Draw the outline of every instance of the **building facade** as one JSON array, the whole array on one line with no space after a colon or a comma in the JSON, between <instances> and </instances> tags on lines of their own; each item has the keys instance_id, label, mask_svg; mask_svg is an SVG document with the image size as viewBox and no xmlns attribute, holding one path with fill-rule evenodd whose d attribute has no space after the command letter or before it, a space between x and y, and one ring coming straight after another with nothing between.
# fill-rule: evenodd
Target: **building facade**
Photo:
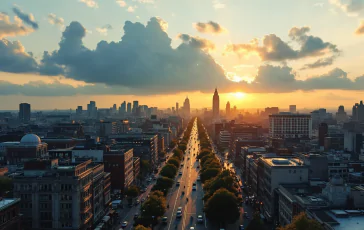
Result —
<instances>
[{"instance_id":1,"label":"building facade","mask_svg":"<svg viewBox=\"0 0 364 230\"><path fill-rule=\"evenodd\" d=\"M298 114L284 113L276 114L269 115L269 133L270 137L275 138L312 138L312 122L311 115Z\"/></svg>"}]
</instances>

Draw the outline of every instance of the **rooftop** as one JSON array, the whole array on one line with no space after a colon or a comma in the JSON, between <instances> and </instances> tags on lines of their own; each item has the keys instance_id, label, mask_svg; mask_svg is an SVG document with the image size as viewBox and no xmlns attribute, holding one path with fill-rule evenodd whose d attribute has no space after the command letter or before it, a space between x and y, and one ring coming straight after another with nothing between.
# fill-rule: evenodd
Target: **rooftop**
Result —
<instances>
[{"instance_id":1,"label":"rooftop","mask_svg":"<svg viewBox=\"0 0 364 230\"><path fill-rule=\"evenodd\" d=\"M314 213L317 217L319 219L334 230L345 230L349 229L352 230L361 230L363 229L364 221L364 214L362 210L332 210L328 211L315 211Z\"/></svg>"},{"instance_id":2,"label":"rooftop","mask_svg":"<svg viewBox=\"0 0 364 230\"><path fill-rule=\"evenodd\" d=\"M4 199L0 200L0 211L1 211L17 203L18 202L20 202L20 199L18 198L2 198Z\"/></svg>"},{"instance_id":3,"label":"rooftop","mask_svg":"<svg viewBox=\"0 0 364 230\"><path fill-rule=\"evenodd\" d=\"M262 158L262 161L269 165L269 166L274 167L285 167L289 166L292 167L303 166L303 163L300 159L296 158Z\"/></svg>"}]
</instances>

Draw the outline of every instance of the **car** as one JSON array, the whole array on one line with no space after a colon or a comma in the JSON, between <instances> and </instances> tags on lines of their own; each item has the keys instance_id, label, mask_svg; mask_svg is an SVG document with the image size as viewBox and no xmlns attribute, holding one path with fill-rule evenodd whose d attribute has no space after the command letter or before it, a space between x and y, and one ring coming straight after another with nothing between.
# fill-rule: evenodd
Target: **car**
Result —
<instances>
[{"instance_id":1,"label":"car","mask_svg":"<svg viewBox=\"0 0 364 230\"><path fill-rule=\"evenodd\" d=\"M163 224L167 224L168 220L169 219L165 216L163 217L162 218L162 222Z\"/></svg>"},{"instance_id":2,"label":"car","mask_svg":"<svg viewBox=\"0 0 364 230\"><path fill-rule=\"evenodd\" d=\"M126 228L128 224L128 223L129 222L126 221L122 222L121 226L122 228Z\"/></svg>"},{"instance_id":3,"label":"car","mask_svg":"<svg viewBox=\"0 0 364 230\"><path fill-rule=\"evenodd\" d=\"M197 181L200 181L200 176L198 176L197 179Z\"/></svg>"},{"instance_id":4,"label":"car","mask_svg":"<svg viewBox=\"0 0 364 230\"><path fill-rule=\"evenodd\" d=\"M144 202L145 200L145 198L142 198L141 202Z\"/></svg>"},{"instance_id":5,"label":"car","mask_svg":"<svg viewBox=\"0 0 364 230\"><path fill-rule=\"evenodd\" d=\"M182 207L178 207L177 210L178 211L182 211Z\"/></svg>"},{"instance_id":6,"label":"car","mask_svg":"<svg viewBox=\"0 0 364 230\"><path fill-rule=\"evenodd\" d=\"M176 183L176 186L180 186L180 182L178 180Z\"/></svg>"},{"instance_id":7,"label":"car","mask_svg":"<svg viewBox=\"0 0 364 230\"><path fill-rule=\"evenodd\" d=\"M240 225L238 229L239 230L244 230L245 229L243 225Z\"/></svg>"},{"instance_id":8,"label":"car","mask_svg":"<svg viewBox=\"0 0 364 230\"><path fill-rule=\"evenodd\" d=\"M139 204L140 202L140 200L138 198L136 201L136 204Z\"/></svg>"},{"instance_id":9,"label":"car","mask_svg":"<svg viewBox=\"0 0 364 230\"><path fill-rule=\"evenodd\" d=\"M181 218L182 216L182 211L177 211L176 216L177 218Z\"/></svg>"},{"instance_id":10,"label":"car","mask_svg":"<svg viewBox=\"0 0 364 230\"><path fill-rule=\"evenodd\" d=\"M182 174L182 172L179 172L180 177Z\"/></svg>"},{"instance_id":11,"label":"car","mask_svg":"<svg viewBox=\"0 0 364 230\"><path fill-rule=\"evenodd\" d=\"M152 180L152 178L148 178L147 181L147 182L151 182Z\"/></svg>"},{"instance_id":12,"label":"car","mask_svg":"<svg viewBox=\"0 0 364 230\"><path fill-rule=\"evenodd\" d=\"M196 186L192 186L192 190L194 191L198 188Z\"/></svg>"},{"instance_id":13,"label":"car","mask_svg":"<svg viewBox=\"0 0 364 230\"><path fill-rule=\"evenodd\" d=\"M134 220L138 219L139 215L137 212L134 216Z\"/></svg>"},{"instance_id":14,"label":"car","mask_svg":"<svg viewBox=\"0 0 364 230\"><path fill-rule=\"evenodd\" d=\"M190 230L194 230L195 228L194 227L190 227Z\"/></svg>"},{"instance_id":15,"label":"car","mask_svg":"<svg viewBox=\"0 0 364 230\"><path fill-rule=\"evenodd\" d=\"M203 221L203 216L202 215L198 215L197 217L197 221L198 223L202 223Z\"/></svg>"},{"instance_id":16,"label":"car","mask_svg":"<svg viewBox=\"0 0 364 230\"><path fill-rule=\"evenodd\" d=\"M196 182L195 183L194 181L193 186L196 186Z\"/></svg>"}]
</instances>

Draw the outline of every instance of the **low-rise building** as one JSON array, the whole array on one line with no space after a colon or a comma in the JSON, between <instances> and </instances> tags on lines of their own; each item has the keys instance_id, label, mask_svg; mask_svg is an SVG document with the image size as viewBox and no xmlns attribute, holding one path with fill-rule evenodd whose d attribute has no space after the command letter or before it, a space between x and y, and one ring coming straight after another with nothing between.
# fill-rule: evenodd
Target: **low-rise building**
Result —
<instances>
[{"instance_id":1,"label":"low-rise building","mask_svg":"<svg viewBox=\"0 0 364 230\"><path fill-rule=\"evenodd\" d=\"M7 198L5 199L0 197L0 229L3 230L21 230L21 224L20 209L19 210L20 204L20 199L18 198Z\"/></svg>"}]
</instances>

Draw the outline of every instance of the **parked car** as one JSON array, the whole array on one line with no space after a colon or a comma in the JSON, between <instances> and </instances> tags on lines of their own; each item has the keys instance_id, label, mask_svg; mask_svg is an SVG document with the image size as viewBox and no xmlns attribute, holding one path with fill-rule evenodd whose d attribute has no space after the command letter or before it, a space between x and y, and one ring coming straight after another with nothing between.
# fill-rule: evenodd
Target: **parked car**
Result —
<instances>
[{"instance_id":1,"label":"parked car","mask_svg":"<svg viewBox=\"0 0 364 230\"><path fill-rule=\"evenodd\" d=\"M126 228L128 224L127 220L126 222L125 220L121 225L122 228Z\"/></svg>"}]
</instances>

